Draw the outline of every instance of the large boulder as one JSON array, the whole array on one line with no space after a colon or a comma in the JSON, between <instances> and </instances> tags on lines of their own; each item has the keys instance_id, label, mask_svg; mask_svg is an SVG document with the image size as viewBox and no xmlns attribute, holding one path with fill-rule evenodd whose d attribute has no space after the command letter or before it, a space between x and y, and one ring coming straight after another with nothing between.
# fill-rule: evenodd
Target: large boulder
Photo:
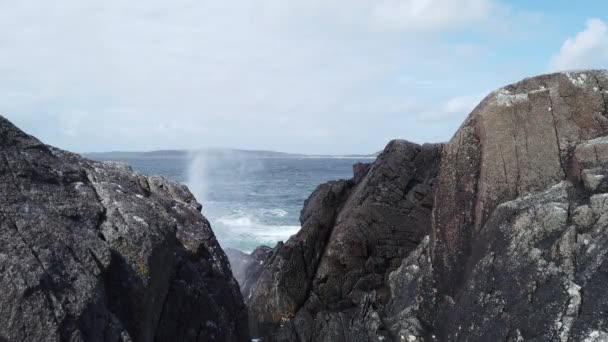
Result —
<instances>
[{"instance_id":1,"label":"large boulder","mask_svg":"<svg viewBox=\"0 0 608 342\"><path fill-rule=\"evenodd\" d=\"M545 189L498 205L472 241L472 251L469 262L471 269L465 278L465 286L459 289L458 297L452 304L440 307L436 324L439 340L458 341L486 341L493 340L518 341L606 341L608 337L608 297L605 291L608 278L608 190L605 180L608 175L608 139L604 137L581 143L574 149L573 162L582 167L576 173L584 175L584 180L576 181L564 180Z\"/></svg>"},{"instance_id":2,"label":"large boulder","mask_svg":"<svg viewBox=\"0 0 608 342\"><path fill-rule=\"evenodd\" d=\"M200 213L201 206L185 186L161 178L138 174L124 164L90 161L73 154L53 148L22 132L0 116L0 290L0 340L15 341L248 341L246 311L237 284L232 275L226 256L219 246L207 220Z\"/></svg>"},{"instance_id":3,"label":"large boulder","mask_svg":"<svg viewBox=\"0 0 608 342\"><path fill-rule=\"evenodd\" d=\"M247 281L248 287L245 296L248 307L253 337L261 337L271 340L330 341L354 341L368 338L375 340L392 334L383 327L381 313L374 309L385 306L391 299L388 277L429 233L433 200L434 181L438 171L442 145L419 145L403 141L391 141L373 164L355 164L353 180L330 182L319 186L305 203L301 216L302 229L295 235L269 252L259 272L251 272Z\"/></svg>"},{"instance_id":4,"label":"large boulder","mask_svg":"<svg viewBox=\"0 0 608 342\"><path fill-rule=\"evenodd\" d=\"M251 273L248 302L253 335L271 340L328 341L361 341L384 340L407 341L608 341L608 297L605 291L608 272L608 71L582 71L533 77L495 91L477 106L447 145L417 145L393 141L372 166L356 165L353 180L324 184L312 195L303 212L301 232L269 252L260 270Z\"/></svg>"},{"instance_id":5,"label":"large boulder","mask_svg":"<svg viewBox=\"0 0 608 342\"><path fill-rule=\"evenodd\" d=\"M577 146L589 144L589 140L608 135L608 73L604 71L585 71L579 72L551 74L528 79L493 92L478 105L444 149L434 208L432 238L434 276L438 293L437 336L443 340L455 337L454 329L461 328L462 313L454 308L466 306L481 317L487 313L482 306L473 307L462 304L471 286L472 277L479 262L492 253L498 253L498 245L482 252L487 240L497 238L498 229L488 226L503 224L515 229L497 209L502 204L537 193L543 193L552 187L567 182L577 188L581 179L581 162L574 157ZM515 281L516 271L510 268L500 269L504 280ZM549 221L542 224L553 230L562 221ZM541 253L549 253L551 246L546 240ZM566 206L579 204L575 199L565 200ZM541 205L545 199L539 198L533 205ZM460 333L463 338L473 340L471 335ZM495 216L502 217L501 222L490 220ZM581 196L587 198L590 194L583 189ZM532 337L522 330L523 338ZM531 225L522 229L535 230ZM472 331L480 327L477 321ZM545 298L547 306L551 299ZM590 155L587 147L585 156ZM514 239L521 239L515 234Z\"/></svg>"},{"instance_id":6,"label":"large boulder","mask_svg":"<svg viewBox=\"0 0 608 342\"><path fill-rule=\"evenodd\" d=\"M471 238L483 225L499 204L530 193L543 190L563 180L576 178L572 163L572 154L576 145L583 141L605 135L608 131L608 111L607 104L608 74L604 71L550 74L528 79L495 91L483 100L469 116L444 150L439 180L434 223L435 253L441 276L452 282L465 275L466 259L469 253Z\"/></svg>"}]
</instances>

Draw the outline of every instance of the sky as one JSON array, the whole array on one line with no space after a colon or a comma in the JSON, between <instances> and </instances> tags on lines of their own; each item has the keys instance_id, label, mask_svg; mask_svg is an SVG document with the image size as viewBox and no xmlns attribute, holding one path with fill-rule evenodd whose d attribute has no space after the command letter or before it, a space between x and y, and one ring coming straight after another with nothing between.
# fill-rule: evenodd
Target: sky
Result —
<instances>
[{"instance_id":1,"label":"sky","mask_svg":"<svg viewBox=\"0 0 608 342\"><path fill-rule=\"evenodd\" d=\"M382 149L390 139L401 138L420 143L447 141L476 104L491 91L529 76L556 71L608 67L608 1L534 0L210 0L86 1L0 0L0 114L46 143L75 152L128 151L221 147L319 154L372 153Z\"/></svg>"}]
</instances>

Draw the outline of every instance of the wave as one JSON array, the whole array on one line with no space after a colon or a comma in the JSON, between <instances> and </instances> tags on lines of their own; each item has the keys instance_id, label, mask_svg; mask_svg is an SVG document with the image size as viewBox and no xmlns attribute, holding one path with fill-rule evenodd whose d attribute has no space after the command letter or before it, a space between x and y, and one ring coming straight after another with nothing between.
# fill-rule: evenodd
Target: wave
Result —
<instances>
[{"instance_id":1,"label":"wave","mask_svg":"<svg viewBox=\"0 0 608 342\"><path fill-rule=\"evenodd\" d=\"M254 242L258 245L265 244L273 244L279 241L285 241L291 236L297 233L302 228L298 225L276 225L261 223L254 218L247 216L243 216L227 215L214 220L212 224L219 235L226 240L235 241L245 241ZM271 212L275 215L287 215L285 211L279 209Z\"/></svg>"},{"instance_id":2,"label":"wave","mask_svg":"<svg viewBox=\"0 0 608 342\"><path fill-rule=\"evenodd\" d=\"M261 209L260 211L262 216L279 217L279 218L284 217L288 215L288 212L282 209Z\"/></svg>"},{"instance_id":3,"label":"wave","mask_svg":"<svg viewBox=\"0 0 608 342\"><path fill-rule=\"evenodd\" d=\"M247 227L252 225L252 220L248 217L239 217L235 218L227 217L220 217L215 221L227 226L238 227Z\"/></svg>"}]
</instances>

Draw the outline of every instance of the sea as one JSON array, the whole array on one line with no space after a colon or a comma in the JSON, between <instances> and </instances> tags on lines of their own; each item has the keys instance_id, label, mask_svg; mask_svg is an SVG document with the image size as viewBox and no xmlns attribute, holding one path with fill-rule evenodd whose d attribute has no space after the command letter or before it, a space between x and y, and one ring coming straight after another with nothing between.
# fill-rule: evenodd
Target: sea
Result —
<instances>
[{"instance_id":1,"label":"sea","mask_svg":"<svg viewBox=\"0 0 608 342\"><path fill-rule=\"evenodd\" d=\"M86 155L90 159L119 161L131 165L134 170L147 174L164 176L172 180L186 184L203 206L202 212L210 222L222 248L234 248L248 253L260 245L274 246L278 241L285 241L300 229L299 215L304 202L318 185L331 180L352 178L352 165L358 162L372 162L374 157L292 157L270 156L266 154L247 153L105 153Z\"/></svg>"}]
</instances>

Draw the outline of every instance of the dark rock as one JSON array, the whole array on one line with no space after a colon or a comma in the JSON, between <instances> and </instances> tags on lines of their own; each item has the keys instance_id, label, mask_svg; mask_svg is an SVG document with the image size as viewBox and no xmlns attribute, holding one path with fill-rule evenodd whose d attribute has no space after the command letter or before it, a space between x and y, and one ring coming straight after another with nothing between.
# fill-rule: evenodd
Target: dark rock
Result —
<instances>
[{"instance_id":1,"label":"dark rock","mask_svg":"<svg viewBox=\"0 0 608 342\"><path fill-rule=\"evenodd\" d=\"M249 297L252 287L259 277L263 269L264 262L273 250L271 247L265 246L258 246L251 254L247 254L235 249L230 248L226 249L226 255L228 256L232 269L235 278L240 285L242 295L245 298Z\"/></svg>"},{"instance_id":2,"label":"dark rock","mask_svg":"<svg viewBox=\"0 0 608 342\"><path fill-rule=\"evenodd\" d=\"M389 332L384 330L380 315L375 309L389 302L390 290L386 280L390 272L398 268L405 257L429 234L434 180L438 170L442 145L419 145L403 141L392 141L373 164L357 164L354 168L355 178L350 181L331 182L320 186L305 203L301 216L302 228L299 233L271 252L263 264L263 270L246 298L253 336L274 340L289 340L295 336L302 341L354 341L388 336Z\"/></svg>"},{"instance_id":3,"label":"dark rock","mask_svg":"<svg viewBox=\"0 0 608 342\"><path fill-rule=\"evenodd\" d=\"M371 168L373 164L371 163L357 163L353 165L353 181L357 184L361 182L367 174Z\"/></svg>"},{"instance_id":4,"label":"dark rock","mask_svg":"<svg viewBox=\"0 0 608 342\"><path fill-rule=\"evenodd\" d=\"M255 262L255 257L238 250L231 248L226 248L225 252L230 262L231 267L233 275L236 280L240 284L244 283L246 276L246 272L249 267L256 266L251 264Z\"/></svg>"},{"instance_id":5,"label":"dark rock","mask_svg":"<svg viewBox=\"0 0 608 342\"><path fill-rule=\"evenodd\" d=\"M435 312L424 312L425 308L429 307L433 308L433 303L421 302L428 299L433 300L435 296L433 288L432 269L430 254L430 239L427 235L402 263L400 267L389 275L388 283L390 287L391 297L385 309L385 324L394 340L403 341L418 341L432 338L428 328Z\"/></svg>"},{"instance_id":6,"label":"dark rock","mask_svg":"<svg viewBox=\"0 0 608 342\"><path fill-rule=\"evenodd\" d=\"M249 311L250 327L253 337L264 336L269 331L274 331L277 326L295 316L300 306L304 303L311 288L311 282L314 276L324 248L334 226L336 213L350 191L352 184L346 181L339 181L320 185L305 203L305 207L301 214L302 229L284 244L279 243L271 253L264 263L264 268L257 279L253 279L254 285L246 299Z\"/></svg>"},{"instance_id":7,"label":"dark rock","mask_svg":"<svg viewBox=\"0 0 608 342\"><path fill-rule=\"evenodd\" d=\"M20 341L244 341L248 339L246 313L237 284L232 276L227 259L217 242L207 220L200 213L200 206L186 187L159 177L150 177L136 173L124 164L94 162L48 146L22 132L0 116L0 301L0 340Z\"/></svg>"},{"instance_id":8,"label":"dark rock","mask_svg":"<svg viewBox=\"0 0 608 342\"><path fill-rule=\"evenodd\" d=\"M161 178L139 175L123 164L92 162L45 145L0 119L0 340L140 341L161 340L247 340L247 319L253 336L269 341L608 341L608 252L608 72L588 71L538 76L498 90L482 101L447 145L419 145L403 141L391 141L374 163L353 166L354 179L322 183L305 203L300 218L302 229L285 243L256 249L251 255L229 250L232 265L249 307L245 309L230 267L196 201L186 188Z\"/></svg>"},{"instance_id":9,"label":"dark rock","mask_svg":"<svg viewBox=\"0 0 608 342\"><path fill-rule=\"evenodd\" d=\"M296 236L271 251L247 301L253 334L269 341L380 341L608 341L608 297L605 290L608 279L608 203L608 71L588 71L538 76L498 90L481 102L445 147L392 142L371 166L355 165L353 180L322 185L306 204L302 214L303 229Z\"/></svg>"}]
</instances>

